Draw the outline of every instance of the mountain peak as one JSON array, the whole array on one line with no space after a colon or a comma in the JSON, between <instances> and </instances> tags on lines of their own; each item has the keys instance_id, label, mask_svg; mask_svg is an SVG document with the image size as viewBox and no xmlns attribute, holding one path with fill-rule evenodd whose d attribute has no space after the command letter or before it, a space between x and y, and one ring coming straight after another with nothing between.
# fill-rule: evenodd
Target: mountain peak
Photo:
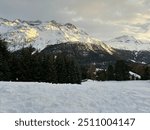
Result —
<instances>
[{"instance_id":1,"label":"mountain peak","mask_svg":"<svg viewBox=\"0 0 150 130\"><path fill-rule=\"evenodd\" d=\"M70 23L67 23L64 25L70 29L76 29L78 28L74 25Z\"/></svg>"},{"instance_id":2,"label":"mountain peak","mask_svg":"<svg viewBox=\"0 0 150 130\"><path fill-rule=\"evenodd\" d=\"M126 35L120 36L115 38L105 42L113 48L123 50L139 51L143 51L147 50L145 51L150 51L150 44L148 43L143 42L145 41L141 41L137 39L133 36Z\"/></svg>"},{"instance_id":3,"label":"mountain peak","mask_svg":"<svg viewBox=\"0 0 150 130\"><path fill-rule=\"evenodd\" d=\"M18 24L22 22L20 19L15 19L13 22L19 23Z\"/></svg>"},{"instance_id":4,"label":"mountain peak","mask_svg":"<svg viewBox=\"0 0 150 130\"><path fill-rule=\"evenodd\" d=\"M137 43L141 43L141 41L137 40L134 36L124 35L122 36L120 36L115 38L110 41L115 42L129 43L134 43L132 42Z\"/></svg>"},{"instance_id":5,"label":"mountain peak","mask_svg":"<svg viewBox=\"0 0 150 130\"><path fill-rule=\"evenodd\" d=\"M1 18L0 17L0 21L9 21L7 19Z\"/></svg>"},{"instance_id":6,"label":"mountain peak","mask_svg":"<svg viewBox=\"0 0 150 130\"><path fill-rule=\"evenodd\" d=\"M21 49L23 47L27 47L30 45L36 49L40 51L41 51L48 46L51 45L59 44L64 43L80 43L84 44L87 48L92 49L92 46L93 44L101 46L104 50L108 51L110 50L111 52L111 48L106 45L99 40L96 39L92 37L83 31L79 28L78 28L74 25L70 23L62 24L59 23L54 20L50 21L42 22L38 20L36 21L24 21L17 19L13 21L9 20L1 19L0 24L0 30L1 38L7 40L5 41L9 42L9 50L14 51Z\"/></svg>"},{"instance_id":7,"label":"mountain peak","mask_svg":"<svg viewBox=\"0 0 150 130\"><path fill-rule=\"evenodd\" d=\"M32 26L40 25L42 22L39 20L35 20L37 21L27 21L25 22Z\"/></svg>"},{"instance_id":8,"label":"mountain peak","mask_svg":"<svg viewBox=\"0 0 150 130\"><path fill-rule=\"evenodd\" d=\"M58 26L62 26L63 25L54 20L51 20L50 23L52 23L54 25L60 27Z\"/></svg>"}]
</instances>

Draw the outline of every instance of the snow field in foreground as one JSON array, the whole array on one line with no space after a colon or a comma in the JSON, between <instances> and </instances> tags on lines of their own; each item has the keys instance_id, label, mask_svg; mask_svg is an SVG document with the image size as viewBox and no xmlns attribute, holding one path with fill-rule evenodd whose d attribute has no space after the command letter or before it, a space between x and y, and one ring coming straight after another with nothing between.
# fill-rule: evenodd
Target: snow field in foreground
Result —
<instances>
[{"instance_id":1,"label":"snow field in foreground","mask_svg":"<svg viewBox=\"0 0 150 130\"><path fill-rule=\"evenodd\" d=\"M104 112L124 112L122 113L130 112L134 113L135 112L139 113L140 112L150 112L150 81L121 81L123 82L112 81L104 82L92 81L88 80L90 81L84 82L80 85L64 84L56 84L42 83L24 82L26 83L20 82L0 82L0 112L23 112L21 113L28 112L34 112L38 113L38 112L42 113L44 112L48 113L63 112L63 113L70 112L74 113L75 112L86 112L88 113L95 112L99 113Z\"/></svg>"}]
</instances>

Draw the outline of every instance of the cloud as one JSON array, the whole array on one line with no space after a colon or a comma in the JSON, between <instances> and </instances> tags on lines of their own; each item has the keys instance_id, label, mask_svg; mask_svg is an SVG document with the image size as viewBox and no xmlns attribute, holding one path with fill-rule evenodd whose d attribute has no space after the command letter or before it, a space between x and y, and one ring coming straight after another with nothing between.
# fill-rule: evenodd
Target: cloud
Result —
<instances>
[{"instance_id":1,"label":"cloud","mask_svg":"<svg viewBox=\"0 0 150 130\"><path fill-rule=\"evenodd\" d=\"M55 20L63 23L70 22L82 28L92 35L102 39L108 39L115 36L123 34L130 34L136 36L143 35L141 36L147 38L149 33L150 9L149 10L150 4L149 0L10 0L0 0L0 16L4 18L11 19L35 20Z\"/></svg>"},{"instance_id":2,"label":"cloud","mask_svg":"<svg viewBox=\"0 0 150 130\"><path fill-rule=\"evenodd\" d=\"M75 22L79 22L83 21L83 18L81 17L76 17L71 19L73 20L71 21Z\"/></svg>"}]
</instances>

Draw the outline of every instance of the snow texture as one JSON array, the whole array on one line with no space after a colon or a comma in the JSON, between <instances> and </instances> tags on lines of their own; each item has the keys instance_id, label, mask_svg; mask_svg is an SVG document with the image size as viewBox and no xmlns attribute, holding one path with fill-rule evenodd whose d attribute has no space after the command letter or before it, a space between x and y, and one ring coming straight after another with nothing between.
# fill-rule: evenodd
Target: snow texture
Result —
<instances>
[{"instance_id":1,"label":"snow texture","mask_svg":"<svg viewBox=\"0 0 150 130\"><path fill-rule=\"evenodd\" d=\"M105 43L113 48L121 50L125 50L136 51L150 51L150 42L145 42L138 40L132 36L124 35L119 37L118 37L109 41L106 41Z\"/></svg>"},{"instance_id":2,"label":"snow texture","mask_svg":"<svg viewBox=\"0 0 150 130\"><path fill-rule=\"evenodd\" d=\"M141 79L141 76L131 71L129 71L129 73L130 75L135 77L136 78Z\"/></svg>"},{"instance_id":3,"label":"snow texture","mask_svg":"<svg viewBox=\"0 0 150 130\"><path fill-rule=\"evenodd\" d=\"M99 40L88 35L87 33L80 29L69 23L63 25L54 21L40 22L42 21L20 21L22 20L8 21L10 20L0 18L0 30L1 38L6 40L9 44L8 45L8 49L11 51L15 51L20 49L24 47L29 47L30 45L36 49L36 50L41 51L47 47L47 46L52 45L68 42L75 43L81 42L83 44L88 48L91 50L93 50L91 44L99 45L107 52L111 54L113 53L113 49L109 46L105 44Z\"/></svg>"},{"instance_id":4,"label":"snow texture","mask_svg":"<svg viewBox=\"0 0 150 130\"><path fill-rule=\"evenodd\" d=\"M24 83L20 82L0 82L0 113L6 112L13 113L19 112L25 113L25 112L29 113L33 112L40 113L61 113L59 112L68 113L74 113L78 112L89 113L105 113L103 112L110 113L136 113L134 112L141 113L146 113L150 112L150 81L124 81L120 82L114 81L104 82L92 81L88 80L90 81L84 82L81 85L63 84L36 83L28 82Z\"/></svg>"}]
</instances>

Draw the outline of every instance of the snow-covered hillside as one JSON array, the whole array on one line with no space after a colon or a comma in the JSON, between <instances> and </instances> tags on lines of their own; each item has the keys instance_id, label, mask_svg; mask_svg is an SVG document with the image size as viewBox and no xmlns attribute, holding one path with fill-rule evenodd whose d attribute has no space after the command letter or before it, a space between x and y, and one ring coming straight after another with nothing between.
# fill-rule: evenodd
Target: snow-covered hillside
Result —
<instances>
[{"instance_id":1,"label":"snow-covered hillside","mask_svg":"<svg viewBox=\"0 0 150 130\"><path fill-rule=\"evenodd\" d=\"M111 46L112 47L116 49L123 50L138 51L150 51L150 42L145 42L138 40L132 36L124 35L122 36L121 36L111 40L105 42L106 44Z\"/></svg>"},{"instance_id":2,"label":"snow-covered hillside","mask_svg":"<svg viewBox=\"0 0 150 130\"><path fill-rule=\"evenodd\" d=\"M150 81L124 81L120 82L112 81L106 82L89 81L81 83L83 85L59 84L37 83L32 83L10 82L0 82L0 112L57 112L112 112L150 112Z\"/></svg>"},{"instance_id":3,"label":"snow-covered hillside","mask_svg":"<svg viewBox=\"0 0 150 130\"><path fill-rule=\"evenodd\" d=\"M132 78L137 79L135 78L140 79L141 79L141 76L131 71L129 71L130 76L131 80Z\"/></svg>"},{"instance_id":4,"label":"snow-covered hillside","mask_svg":"<svg viewBox=\"0 0 150 130\"><path fill-rule=\"evenodd\" d=\"M54 21L40 22L42 21L22 21L20 20L10 21L6 19L2 19L1 17L0 22L0 33L1 37L11 44L8 46L9 50L14 51L22 48L23 47L27 47L31 45L36 49L40 51L47 47L48 45L52 45L61 43L70 42L79 42L84 44L88 47L86 48L92 49L91 44L95 44L99 45L105 50L109 53L111 53L112 49L111 47L105 44L99 40L94 38L90 36L86 33L80 29L70 23L65 24L63 25Z\"/></svg>"}]
</instances>

